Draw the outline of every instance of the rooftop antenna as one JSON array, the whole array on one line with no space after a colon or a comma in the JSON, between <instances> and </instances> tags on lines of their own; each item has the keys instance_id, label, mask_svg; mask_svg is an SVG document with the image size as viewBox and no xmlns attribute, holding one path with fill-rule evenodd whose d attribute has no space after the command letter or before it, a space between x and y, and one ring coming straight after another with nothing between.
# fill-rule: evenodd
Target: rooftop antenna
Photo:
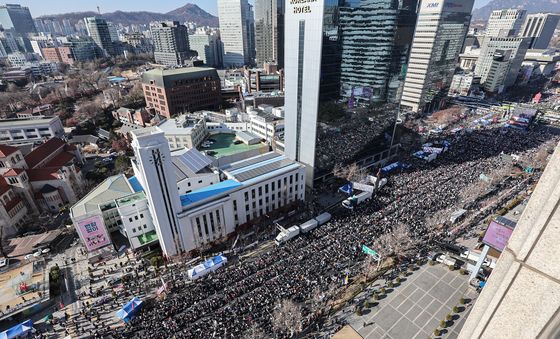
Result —
<instances>
[{"instance_id":1,"label":"rooftop antenna","mask_svg":"<svg viewBox=\"0 0 560 339\"><path fill-rule=\"evenodd\" d=\"M101 14L100 9L100 8L98 5L97 8L98 14Z\"/></svg>"}]
</instances>

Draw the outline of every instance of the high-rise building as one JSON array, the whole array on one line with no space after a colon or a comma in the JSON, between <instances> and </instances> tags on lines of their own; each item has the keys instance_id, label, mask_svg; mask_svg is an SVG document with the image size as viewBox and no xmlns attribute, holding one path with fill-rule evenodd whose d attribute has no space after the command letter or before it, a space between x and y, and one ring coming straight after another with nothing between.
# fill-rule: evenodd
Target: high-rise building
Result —
<instances>
[{"instance_id":1,"label":"high-rise building","mask_svg":"<svg viewBox=\"0 0 560 339\"><path fill-rule=\"evenodd\" d=\"M475 70L475 75L480 76L483 87L488 92L498 93L513 85L517 78L526 53L532 38L523 38L511 36L509 37L488 37L487 35L484 39L481 49L480 56L478 59Z\"/></svg>"},{"instance_id":2,"label":"high-rise building","mask_svg":"<svg viewBox=\"0 0 560 339\"><path fill-rule=\"evenodd\" d=\"M285 56L285 117L284 152L292 159L306 164L307 185L312 186L315 180L329 174L335 165L346 165L353 162L372 165L393 155L388 149L390 145L392 128L397 117L397 110L373 111L366 114L349 117L346 108L353 108L358 96L367 96L369 101L372 95L363 94L375 86L382 87L383 101L389 91L388 86L393 76L397 79L404 67L412 39L415 6L414 1L395 1L370 0L359 2L318 1L312 2L287 1L285 12L285 37L290 39L290 44L286 43ZM345 105L337 101L346 91L342 90L343 78L351 92ZM409 29L398 30L402 19L399 15L405 12L409 13L407 20L412 22L402 24ZM398 65L391 69L386 68L387 64ZM384 70L372 75L378 68ZM377 85L376 81L382 82L383 86ZM398 95L396 88L393 95Z\"/></svg>"},{"instance_id":3,"label":"high-rise building","mask_svg":"<svg viewBox=\"0 0 560 339\"><path fill-rule=\"evenodd\" d=\"M150 24L150 30L154 46L154 55L156 63L166 65L183 65L189 60L192 54L190 50L188 31L187 27L178 23L177 21L168 21Z\"/></svg>"},{"instance_id":4,"label":"high-rise building","mask_svg":"<svg viewBox=\"0 0 560 339\"><path fill-rule=\"evenodd\" d=\"M33 33L37 32L34 22L32 18L28 7L23 7L18 4L7 4L0 7L0 24L4 30L13 30L20 34Z\"/></svg>"},{"instance_id":5,"label":"high-rise building","mask_svg":"<svg viewBox=\"0 0 560 339\"><path fill-rule=\"evenodd\" d=\"M111 56L115 55L114 45L111 38L108 25L105 19L101 17L95 16L97 17L89 17L85 18L86 26L88 31L88 35L92 38L98 47L104 52L105 56Z\"/></svg>"},{"instance_id":6,"label":"high-rise building","mask_svg":"<svg viewBox=\"0 0 560 339\"><path fill-rule=\"evenodd\" d=\"M189 36L190 45L192 50L198 52L198 58L204 62L207 66L214 67L221 67L222 63L222 56L221 41L218 35L214 32L207 32L201 31Z\"/></svg>"},{"instance_id":7,"label":"high-rise building","mask_svg":"<svg viewBox=\"0 0 560 339\"><path fill-rule=\"evenodd\" d=\"M518 9L504 9L502 10L496 10L492 12L487 24L485 35L488 37L507 36L515 36L519 33L524 22L526 17L526 10Z\"/></svg>"},{"instance_id":8,"label":"high-rise building","mask_svg":"<svg viewBox=\"0 0 560 339\"><path fill-rule=\"evenodd\" d=\"M248 24L253 21L247 18L250 11L247 0L218 0L218 7L220 31L221 39L223 44L224 52L223 62L225 67L237 67L252 64L251 55L252 55L250 37L251 30Z\"/></svg>"},{"instance_id":9,"label":"high-rise building","mask_svg":"<svg viewBox=\"0 0 560 339\"><path fill-rule=\"evenodd\" d=\"M255 37L255 27L254 14L253 5L247 4L246 8L247 14L246 12L245 22L247 34L248 44L248 48L250 61L251 65L254 61L256 56Z\"/></svg>"},{"instance_id":10,"label":"high-rise building","mask_svg":"<svg viewBox=\"0 0 560 339\"><path fill-rule=\"evenodd\" d=\"M452 80L460 53L469 27L474 0L435 0L437 1L423 2L420 6L419 13L401 101L401 107L415 112L430 111L438 108L441 101L447 94L448 88Z\"/></svg>"},{"instance_id":11,"label":"high-rise building","mask_svg":"<svg viewBox=\"0 0 560 339\"><path fill-rule=\"evenodd\" d=\"M355 100L359 99L371 102L386 102L389 91L390 96L389 100L393 102L398 101L400 92L406 72L406 66L412 43L416 18L417 0L400 1L386 0L369 0L349 4L340 8L339 18L340 22L342 54L341 63L341 95Z\"/></svg>"},{"instance_id":12,"label":"high-rise building","mask_svg":"<svg viewBox=\"0 0 560 339\"><path fill-rule=\"evenodd\" d=\"M528 37L532 38L530 49L547 49L554 34L556 28L560 19L560 15L548 13L540 13L536 14L529 14L520 32L520 37Z\"/></svg>"},{"instance_id":13,"label":"high-rise building","mask_svg":"<svg viewBox=\"0 0 560 339\"><path fill-rule=\"evenodd\" d=\"M283 22L284 14L283 10L284 4L284 0L257 0L255 3L255 37L256 59L257 67L263 67L264 63L271 62L277 63L281 70L283 67Z\"/></svg>"},{"instance_id":14,"label":"high-rise building","mask_svg":"<svg viewBox=\"0 0 560 339\"><path fill-rule=\"evenodd\" d=\"M117 28L116 25L111 22L107 22L107 24L110 36L112 42L116 42L120 40L119 39Z\"/></svg>"}]
</instances>

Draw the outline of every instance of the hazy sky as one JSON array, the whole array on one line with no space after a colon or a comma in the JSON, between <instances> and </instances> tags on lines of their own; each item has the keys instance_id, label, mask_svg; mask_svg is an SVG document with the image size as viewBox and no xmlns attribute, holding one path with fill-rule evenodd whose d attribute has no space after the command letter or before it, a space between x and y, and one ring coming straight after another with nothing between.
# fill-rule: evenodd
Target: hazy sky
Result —
<instances>
[{"instance_id":1,"label":"hazy sky","mask_svg":"<svg viewBox=\"0 0 560 339\"><path fill-rule=\"evenodd\" d=\"M29 7L33 17L49 14L56 14L69 12L90 11L97 11L96 6L100 7L102 13L107 12L112 12L117 10L128 11L147 11L163 13L167 12L182 6L187 3L194 3L211 14L217 15L217 11L216 0L162 0L158 1L150 0L12 0L7 3L17 3ZM475 8L483 6L491 0L475 0ZM251 4L255 0L250 0Z\"/></svg>"}]
</instances>

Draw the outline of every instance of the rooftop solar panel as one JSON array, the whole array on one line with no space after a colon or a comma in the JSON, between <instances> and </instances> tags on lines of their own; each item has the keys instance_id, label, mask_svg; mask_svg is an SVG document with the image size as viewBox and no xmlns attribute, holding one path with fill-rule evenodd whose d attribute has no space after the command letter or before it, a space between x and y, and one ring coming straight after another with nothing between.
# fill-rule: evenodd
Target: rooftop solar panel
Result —
<instances>
[{"instance_id":1,"label":"rooftop solar panel","mask_svg":"<svg viewBox=\"0 0 560 339\"><path fill-rule=\"evenodd\" d=\"M246 171L240 173L235 175L235 177L238 181L243 182L257 177L265 174L288 166L295 163L291 160L287 159L284 159L274 162Z\"/></svg>"},{"instance_id":2,"label":"rooftop solar panel","mask_svg":"<svg viewBox=\"0 0 560 339\"><path fill-rule=\"evenodd\" d=\"M254 159L249 159L235 164L230 167L226 168L225 169L230 172L249 166L265 161L272 159L276 157L280 157L281 155L277 153L272 152L253 158Z\"/></svg>"}]
</instances>

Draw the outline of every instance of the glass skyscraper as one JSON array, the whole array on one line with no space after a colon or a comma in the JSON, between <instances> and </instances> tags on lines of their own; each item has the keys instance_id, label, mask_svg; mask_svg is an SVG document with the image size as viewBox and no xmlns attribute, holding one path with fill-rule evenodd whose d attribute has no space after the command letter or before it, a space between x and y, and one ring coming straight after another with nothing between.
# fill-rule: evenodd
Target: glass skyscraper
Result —
<instances>
[{"instance_id":1,"label":"glass skyscraper","mask_svg":"<svg viewBox=\"0 0 560 339\"><path fill-rule=\"evenodd\" d=\"M385 102L389 93L395 96L399 93L398 88L405 75L407 58L412 42L418 0L316 0L286 2L285 33L286 38L285 61L286 90L285 109L285 131L284 149L288 156L305 164L307 168L308 185L312 185L313 181L329 175L335 165L347 165L353 163L371 165L392 155L388 150L390 144L393 127L397 117L397 109L376 108L369 105L374 102Z\"/></svg>"},{"instance_id":2,"label":"glass skyscraper","mask_svg":"<svg viewBox=\"0 0 560 339\"><path fill-rule=\"evenodd\" d=\"M344 6L340 7L340 27L342 51L341 64L341 95L345 97L377 102L385 102L389 93L393 96L398 95L398 91L389 91L389 85L399 87L403 81L413 36L416 17L417 0L400 1L394 0L353 0L345 2ZM389 101L395 101L395 97L390 97Z\"/></svg>"}]
</instances>

